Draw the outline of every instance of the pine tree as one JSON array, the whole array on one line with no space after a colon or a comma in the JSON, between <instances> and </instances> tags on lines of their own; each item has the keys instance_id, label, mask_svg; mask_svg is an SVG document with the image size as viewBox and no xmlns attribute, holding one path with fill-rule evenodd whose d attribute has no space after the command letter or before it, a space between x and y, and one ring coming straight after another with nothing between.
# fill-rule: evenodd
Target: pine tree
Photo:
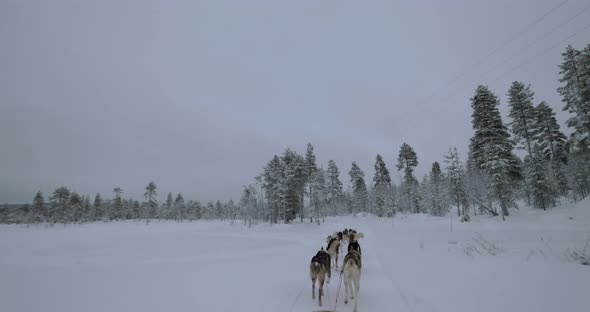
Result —
<instances>
[{"instance_id":1,"label":"pine tree","mask_svg":"<svg viewBox=\"0 0 590 312\"><path fill-rule=\"evenodd\" d=\"M483 171L489 178L489 188L493 193L501 208L503 218L508 215L508 208L514 205L514 196L513 189L514 183L519 177L519 172L516 164L517 160L516 156L512 153L513 145L510 139L510 135L502 122L498 107L499 103L497 97L486 87L481 85L477 87L474 97L471 100L471 105L473 109L472 119L472 123L475 133L470 142L470 153L477 167Z\"/></svg>"},{"instance_id":2,"label":"pine tree","mask_svg":"<svg viewBox=\"0 0 590 312\"><path fill-rule=\"evenodd\" d=\"M285 210L284 212L285 224L295 219L296 214L302 214L304 191L305 193L305 185L307 181L307 171L305 159L300 155L290 149L286 149L281 159L284 166L283 167L284 170L282 174L284 183L283 188L285 190L284 197Z\"/></svg>"},{"instance_id":3,"label":"pine tree","mask_svg":"<svg viewBox=\"0 0 590 312\"><path fill-rule=\"evenodd\" d=\"M588 148L580 147L580 148L572 151L568 156L568 162L564 170L568 180L568 188L572 190L572 194L575 200L579 201L590 195L590 151Z\"/></svg>"},{"instance_id":4,"label":"pine tree","mask_svg":"<svg viewBox=\"0 0 590 312\"><path fill-rule=\"evenodd\" d=\"M33 221L36 222L41 222L46 219L47 214L45 210L45 201L43 195L41 191L38 191L35 195L31 209L33 216Z\"/></svg>"},{"instance_id":5,"label":"pine tree","mask_svg":"<svg viewBox=\"0 0 590 312\"><path fill-rule=\"evenodd\" d=\"M311 198L315 213L317 225L320 225L320 216L325 222L326 209L326 205L328 201L328 193L327 188L326 173L324 169L320 167L313 176L312 181L312 186L314 191Z\"/></svg>"},{"instance_id":6,"label":"pine tree","mask_svg":"<svg viewBox=\"0 0 590 312\"><path fill-rule=\"evenodd\" d=\"M82 219L83 199L79 194L75 192L71 192L69 199L69 208L67 211L65 219L66 222L77 222L81 220Z\"/></svg>"},{"instance_id":7,"label":"pine tree","mask_svg":"<svg viewBox=\"0 0 590 312\"><path fill-rule=\"evenodd\" d=\"M133 219L135 220L139 218L141 214L141 209L140 202L136 200L133 203L133 209L132 207L133 215Z\"/></svg>"},{"instance_id":8,"label":"pine tree","mask_svg":"<svg viewBox=\"0 0 590 312\"><path fill-rule=\"evenodd\" d=\"M448 193L457 209L457 215L459 216L463 215L462 220L467 221L470 219L469 215L469 211L465 185L465 173L456 148L456 147L449 149L449 154L444 156L445 160L448 184L447 183Z\"/></svg>"},{"instance_id":9,"label":"pine tree","mask_svg":"<svg viewBox=\"0 0 590 312\"><path fill-rule=\"evenodd\" d=\"M448 202L445 195L447 193L444 191L445 185L445 178L441 170L440 164L438 162L434 162L428 179L429 184L424 186L427 190L429 197L430 195L429 201L430 209L428 209L433 215L437 216L441 216L445 215L448 211Z\"/></svg>"},{"instance_id":10,"label":"pine tree","mask_svg":"<svg viewBox=\"0 0 590 312\"><path fill-rule=\"evenodd\" d=\"M91 210L92 212L92 206L90 202L90 196L88 195L84 197L83 210L83 221L88 221L92 220L92 215Z\"/></svg>"},{"instance_id":11,"label":"pine tree","mask_svg":"<svg viewBox=\"0 0 590 312\"><path fill-rule=\"evenodd\" d=\"M339 169L336 164L333 160L329 160L327 169L326 174L326 185L327 203L331 210L332 214L336 215L338 212L338 208L342 203L344 194L343 191L343 185L340 179Z\"/></svg>"},{"instance_id":12,"label":"pine tree","mask_svg":"<svg viewBox=\"0 0 590 312\"><path fill-rule=\"evenodd\" d=\"M352 166L349 172L350 179L352 187L351 209L350 213L357 213L362 211L366 211L366 207L368 199L368 195L367 188L364 178L364 173L362 169L358 166L356 162L352 162Z\"/></svg>"},{"instance_id":13,"label":"pine tree","mask_svg":"<svg viewBox=\"0 0 590 312\"><path fill-rule=\"evenodd\" d=\"M418 164L418 160L417 155L412 147L406 143L403 143L400 149L397 166L398 171L404 169L404 179L402 186L403 201L406 210L413 211L416 213L420 213L420 198L418 192L418 181L413 175L413 170Z\"/></svg>"},{"instance_id":14,"label":"pine tree","mask_svg":"<svg viewBox=\"0 0 590 312\"><path fill-rule=\"evenodd\" d=\"M577 143L586 146L590 145L590 52L590 45L582 51L576 50L569 44L563 54L563 63L559 66L561 70L560 72L561 78L558 80L563 84L557 89L562 97L562 100L565 105L563 110L574 114L567 122L568 127L572 127L574 131L571 135L577 139Z\"/></svg>"},{"instance_id":15,"label":"pine tree","mask_svg":"<svg viewBox=\"0 0 590 312\"><path fill-rule=\"evenodd\" d=\"M242 195L240 199L240 208L242 217L245 224L247 223L250 227L252 224L252 222L258 219L258 206L259 208L257 197L257 193L256 188L252 185L248 185L250 186L245 187L243 191Z\"/></svg>"},{"instance_id":16,"label":"pine tree","mask_svg":"<svg viewBox=\"0 0 590 312\"><path fill-rule=\"evenodd\" d=\"M310 201L310 206L312 205L312 199L311 201L313 189L312 185L313 178L318 169L316 162L316 158L314 153L314 149L310 142L308 143L305 158L305 163L307 183L309 187L309 194L308 194ZM313 215L310 208L310 222L313 222Z\"/></svg>"},{"instance_id":17,"label":"pine tree","mask_svg":"<svg viewBox=\"0 0 590 312\"><path fill-rule=\"evenodd\" d=\"M567 179L564 173L564 165L567 163L568 149L567 137L560 131L560 126L555 118L555 114L551 108L545 102L541 102L535 109L535 130L536 144L544 158L549 161L550 171L550 178L556 186L560 195L566 195L568 191L568 186Z\"/></svg>"},{"instance_id":18,"label":"pine tree","mask_svg":"<svg viewBox=\"0 0 590 312\"><path fill-rule=\"evenodd\" d=\"M545 158L549 160L558 160L561 162L565 163L567 159L567 138L561 131L552 108L548 106L544 101L535 107L535 123L533 136L536 138L536 142L539 146Z\"/></svg>"},{"instance_id":19,"label":"pine tree","mask_svg":"<svg viewBox=\"0 0 590 312\"><path fill-rule=\"evenodd\" d=\"M546 211L546 208L555 206L555 187L550 180L548 175L546 173L549 168L549 165L546 159L542 155L538 149L533 155L526 158L525 159L526 176L529 181L529 185L532 185L533 205Z\"/></svg>"},{"instance_id":20,"label":"pine tree","mask_svg":"<svg viewBox=\"0 0 590 312\"><path fill-rule=\"evenodd\" d=\"M271 223L278 223L280 212L284 205L285 189L284 184L285 178L283 173L284 171L284 166L280 158L276 154L269 163L266 165L260 178L262 182L262 186L266 193L266 197L268 202L268 205L271 211L269 212Z\"/></svg>"},{"instance_id":21,"label":"pine tree","mask_svg":"<svg viewBox=\"0 0 590 312\"><path fill-rule=\"evenodd\" d=\"M157 216L157 206L158 208L157 199L157 188L156 184L152 181L150 182L149 182L145 189L146 189L144 196L147 201L145 204L145 207L144 216L146 220Z\"/></svg>"},{"instance_id":22,"label":"pine tree","mask_svg":"<svg viewBox=\"0 0 590 312\"><path fill-rule=\"evenodd\" d=\"M178 221L183 222L183 221L186 217L186 209L184 197L183 197L182 193L178 193L174 202L174 207L175 219ZM218 200L218 204L220 204L219 202Z\"/></svg>"},{"instance_id":23,"label":"pine tree","mask_svg":"<svg viewBox=\"0 0 590 312\"><path fill-rule=\"evenodd\" d=\"M532 102L534 94L530 89L530 86L525 86L523 82L514 81L511 86L508 92L508 104L510 108L509 116L512 120L509 125L512 127L512 132L516 141L526 148L528 155L532 155L533 142L535 141L535 129L536 121L535 110Z\"/></svg>"},{"instance_id":24,"label":"pine tree","mask_svg":"<svg viewBox=\"0 0 590 312\"><path fill-rule=\"evenodd\" d=\"M62 186L55 190L50 198L51 208L49 216L49 219L52 223L63 222L65 223L65 218L67 213L69 209L69 203L70 191L68 187Z\"/></svg>"},{"instance_id":25,"label":"pine tree","mask_svg":"<svg viewBox=\"0 0 590 312\"><path fill-rule=\"evenodd\" d=\"M393 213L392 207L388 206L389 202L388 196L390 191L391 185L391 181L390 174L383 159L381 155L378 154L376 157L376 161L374 167L375 171L374 180L373 178L374 186L374 209L377 216L381 217L387 214L388 215Z\"/></svg>"},{"instance_id":26,"label":"pine tree","mask_svg":"<svg viewBox=\"0 0 590 312\"><path fill-rule=\"evenodd\" d=\"M172 192L169 192L165 201L162 213L161 213L165 219L166 218L171 219L176 217L174 212L173 209L174 200Z\"/></svg>"},{"instance_id":27,"label":"pine tree","mask_svg":"<svg viewBox=\"0 0 590 312\"><path fill-rule=\"evenodd\" d=\"M116 187L112 190L115 194L115 198L114 198L112 207L110 215L110 219L113 220L121 219L123 215L123 202L122 195L123 191L120 187Z\"/></svg>"},{"instance_id":28,"label":"pine tree","mask_svg":"<svg viewBox=\"0 0 590 312\"><path fill-rule=\"evenodd\" d=\"M98 220L104 217L103 208L103 202L100 193L97 193L94 200L93 207L93 214L92 219L94 220Z\"/></svg>"}]
</instances>

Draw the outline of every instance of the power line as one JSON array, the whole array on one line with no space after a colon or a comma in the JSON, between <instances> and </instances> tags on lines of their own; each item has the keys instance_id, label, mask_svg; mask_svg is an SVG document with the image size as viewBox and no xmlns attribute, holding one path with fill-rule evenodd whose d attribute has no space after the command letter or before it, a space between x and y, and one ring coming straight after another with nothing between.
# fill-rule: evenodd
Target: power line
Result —
<instances>
[{"instance_id":1,"label":"power line","mask_svg":"<svg viewBox=\"0 0 590 312\"><path fill-rule=\"evenodd\" d=\"M491 66L493 67L482 75L483 77L503 66L512 60L520 53L525 50L526 50L541 40L546 38L560 28L570 23L578 17L583 14L590 9L590 4L581 10L573 16L566 19L561 23L552 28L550 31L535 39L522 48L513 53L507 58L502 61L495 66Z\"/></svg>"},{"instance_id":2,"label":"power line","mask_svg":"<svg viewBox=\"0 0 590 312\"><path fill-rule=\"evenodd\" d=\"M559 3L551 8L546 12L535 20L528 24L513 36L504 41L504 42L495 48L489 53L479 60L474 64L468 67L462 72L456 76L449 82L448 82L446 87L448 87L455 83L460 79L467 74L468 71L484 63L490 57L499 51L503 48L511 43L523 34L527 32L530 28L534 26L567 3L570 0L564 0ZM437 92L438 91L434 91L427 97L426 101L430 101Z\"/></svg>"},{"instance_id":3,"label":"power line","mask_svg":"<svg viewBox=\"0 0 590 312\"><path fill-rule=\"evenodd\" d=\"M491 82L496 82L502 78L506 75L518 69L536 59L544 55L550 51L556 48L585 30L590 29L590 24L589 24L584 27L578 30L569 36L561 40L550 47L544 50L540 53L530 58L528 58L523 62L515 66L507 72L499 76Z\"/></svg>"},{"instance_id":4,"label":"power line","mask_svg":"<svg viewBox=\"0 0 590 312\"><path fill-rule=\"evenodd\" d=\"M524 66L544 55L554 49L562 45L569 40L574 37L586 30L590 29L590 24L589 24L577 30L573 33L567 37L559 41L547 48L520 63L513 67L509 70L497 77L491 81L493 83L498 81L503 78L507 75ZM449 96L442 99L441 102L444 103L451 99L457 95L459 91L453 93Z\"/></svg>"}]
</instances>

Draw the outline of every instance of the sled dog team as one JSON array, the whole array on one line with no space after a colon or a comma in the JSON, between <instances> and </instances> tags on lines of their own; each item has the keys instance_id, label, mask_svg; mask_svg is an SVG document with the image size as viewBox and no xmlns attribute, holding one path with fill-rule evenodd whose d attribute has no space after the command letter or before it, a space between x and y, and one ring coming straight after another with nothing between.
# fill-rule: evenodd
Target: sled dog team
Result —
<instances>
[{"instance_id":1,"label":"sled dog team","mask_svg":"<svg viewBox=\"0 0 590 312\"><path fill-rule=\"evenodd\" d=\"M357 312L357 303L360 285L361 271L362 262L361 261L361 248L358 239L363 238L364 234L352 229L345 229L344 231L331 234L327 238L327 248L324 250L323 246L312 259L310 265L310 274L312 282L312 299L315 300L315 283L318 279L319 290L318 295L319 306L322 306L323 287L327 275L327 284L331 278L332 265L338 271L338 258L339 252L342 242L347 242L347 253L342 264L341 273L344 275L345 295L344 303L347 304L350 290L350 300L354 299L354 312Z\"/></svg>"}]
</instances>

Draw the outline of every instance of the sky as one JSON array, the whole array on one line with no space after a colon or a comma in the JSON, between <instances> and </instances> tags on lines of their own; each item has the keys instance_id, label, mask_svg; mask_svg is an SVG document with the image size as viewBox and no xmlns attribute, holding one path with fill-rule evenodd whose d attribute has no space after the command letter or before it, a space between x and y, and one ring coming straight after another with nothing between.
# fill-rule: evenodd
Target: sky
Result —
<instances>
[{"instance_id":1,"label":"sky","mask_svg":"<svg viewBox=\"0 0 590 312\"><path fill-rule=\"evenodd\" d=\"M415 173L420 177L453 146L457 146L464 159L472 132L470 98L478 84L488 85L500 98L500 109L507 124L506 94L512 81L519 80L532 85L536 103L544 100L557 111L562 130L569 133L564 123L568 117L557 93L560 55L568 43L580 49L590 42L590 4L587 0L401 1L261 0L239 1L215 0L178 1L124 0L81 1L0 0L0 204L29 202L39 189L47 196L57 187L64 185L82 194L112 196L113 187L122 187L125 196L141 200L148 181L155 181L162 201L168 192L183 193L185 198L201 201L239 199L243 186L252 183L267 161L289 147L303 154L308 141L314 145L318 162L325 167L331 158L339 165L342 180L348 185L351 161L357 161L371 182L376 154L382 154L396 184L402 179L395 166L400 145L405 141L416 149L420 163Z\"/></svg>"}]
</instances>

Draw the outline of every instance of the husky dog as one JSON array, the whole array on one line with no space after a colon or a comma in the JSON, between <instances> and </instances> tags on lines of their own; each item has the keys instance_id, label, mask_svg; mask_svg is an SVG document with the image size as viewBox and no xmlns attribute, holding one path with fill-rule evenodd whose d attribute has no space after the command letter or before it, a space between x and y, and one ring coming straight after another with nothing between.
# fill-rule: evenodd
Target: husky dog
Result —
<instances>
[{"instance_id":1,"label":"husky dog","mask_svg":"<svg viewBox=\"0 0 590 312\"><path fill-rule=\"evenodd\" d=\"M328 284L331 277L331 265L330 256L328 252L324 251L322 246L321 249L312 259L310 265L310 275L312 282L312 299L315 300L315 284L317 278L319 287L318 295L319 301L319 306L322 306L322 301L324 281L327 274L328 278Z\"/></svg>"},{"instance_id":2,"label":"husky dog","mask_svg":"<svg viewBox=\"0 0 590 312\"><path fill-rule=\"evenodd\" d=\"M353 311L356 312L358 311L358 299L360 286L361 270L362 265L361 262L361 257L360 253L355 250L349 251L344 260L342 270L344 275L345 295L346 293L344 303L347 304L349 296L349 289L350 291L350 299L354 299L354 307Z\"/></svg>"},{"instance_id":3,"label":"husky dog","mask_svg":"<svg viewBox=\"0 0 590 312\"><path fill-rule=\"evenodd\" d=\"M335 269L338 269L338 258L339 250L342 238L343 237L342 232L339 232L335 234L337 235L327 237L329 238L329 239L327 247L327 250L334 264Z\"/></svg>"},{"instance_id":4,"label":"husky dog","mask_svg":"<svg viewBox=\"0 0 590 312\"><path fill-rule=\"evenodd\" d=\"M360 244L359 245L358 241L353 241L348 244L348 249L347 251L349 252L353 250L357 251L359 254L360 255L362 254Z\"/></svg>"}]
</instances>

